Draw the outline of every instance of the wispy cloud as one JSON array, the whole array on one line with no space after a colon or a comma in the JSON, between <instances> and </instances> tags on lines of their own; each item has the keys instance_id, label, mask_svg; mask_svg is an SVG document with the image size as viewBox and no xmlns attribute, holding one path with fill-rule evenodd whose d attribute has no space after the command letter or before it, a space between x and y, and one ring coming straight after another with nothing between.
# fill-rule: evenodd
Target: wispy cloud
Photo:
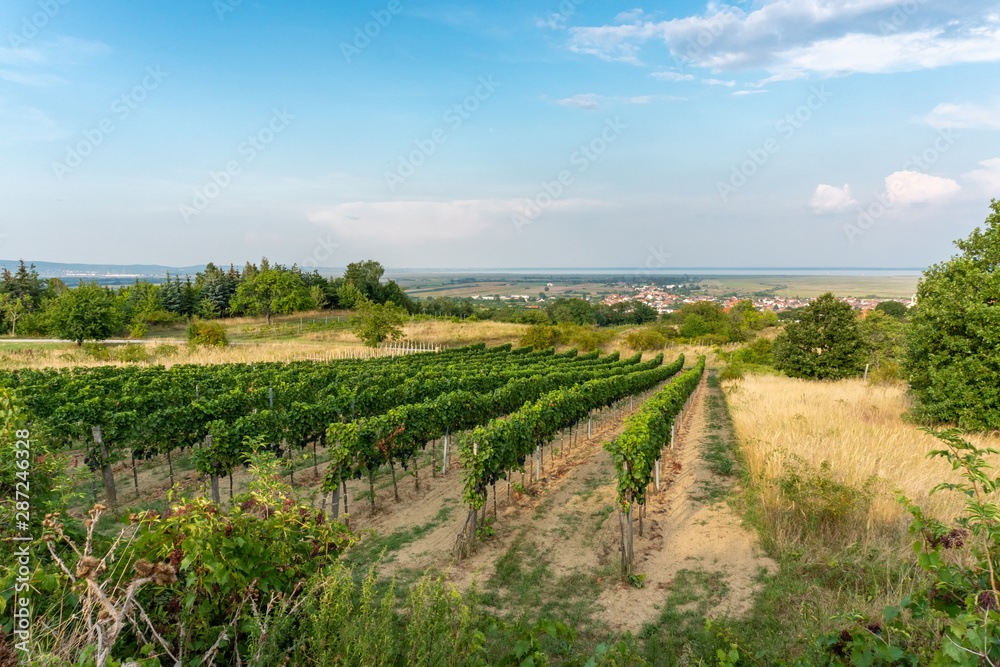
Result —
<instances>
[{"instance_id":1,"label":"wispy cloud","mask_svg":"<svg viewBox=\"0 0 1000 667\"><path fill-rule=\"evenodd\" d=\"M996 103L991 107L986 107L973 104L959 104L943 103L937 105L925 119L928 124L935 128L944 129L952 128L959 129L1000 129L1000 103Z\"/></svg>"},{"instance_id":2,"label":"wispy cloud","mask_svg":"<svg viewBox=\"0 0 1000 667\"><path fill-rule=\"evenodd\" d=\"M702 83L707 85L731 87L735 86L736 81L730 80L722 80L711 78L706 79L702 79Z\"/></svg>"},{"instance_id":3,"label":"wispy cloud","mask_svg":"<svg viewBox=\"0 0 1000 667\"><path fill-rule=\"evenodd\" d=\"M564 106L593 111L599 110L607 104L647 104L657 99L681 100L685 98L680 98L669 96L646 95L632 96L605 96L592 93L578 94L567 98L556 100L555 103Z\"/></svg>"},{"instance_id":4,"label":"wispy cloud","mask_svg":"<svg viewBox=\"0 0 1000 667\"><path fill-rule=\"evenodd\" d=\"M757 84L801 77L808 73L839 75L857 72L880 73L917 70L957 64L1000 61L1000 15L985 6L958 19L944 1L928 0L919 3L919 21L906 14L906 20L896 21L894 13L901 12L899 0L772 0L747 13L738 8L710 3L704 14L658 21L637 13L629 23L617 19L615 24L571 28L568 49L608 60L643 65L643 47L649 42L666 44L674 60L718 72L726 71L767 70L773 74Z\"/></svg>"},{"instance_id":5,"label":"wispy cloud","mask_svg":"<svg viewBox=\"0 0 1000 667\"><path fill-rule=\"evenodd\" d=\"M1000 158L992 158L979 163L983 168L963 174L963 178L969 179L979 185L991 195L994 196L1000 191Z\"/></svg>"},{"instance_id":6,"label":"wispy cloud","mask_svg":"<svg viewBox=\"0 0 1000 667\"><path fill-rule=\"evenodd\" d=\"M738 96L742 96L756 94L765 93L769 92L765 89L756 89L752 90L742 90L734 91L731 95Z\"/></svg>"},{"instance_id":7,"label":"wispy cloud","mask_svg":"<svg viewBox=\"0 0 1000 667\"><path fill-rule=\"evenodd\" d=\"M671 71L660 71L651 73L651 76L658 79L669 81L690 81L695 79L694 75Z\"/></svg>"}]
</instances>

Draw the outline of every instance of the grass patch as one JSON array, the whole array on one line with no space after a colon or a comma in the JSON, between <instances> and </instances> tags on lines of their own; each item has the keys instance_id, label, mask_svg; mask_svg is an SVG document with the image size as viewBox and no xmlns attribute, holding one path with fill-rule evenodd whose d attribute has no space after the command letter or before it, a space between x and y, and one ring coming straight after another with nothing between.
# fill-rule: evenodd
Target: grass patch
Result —
<instances>
[{"instance_id":1,"label":"grass patch","mask_svg":"<svg viewBox=\"0 0 1000 667\"><path fill-rule=\"evenodd\" d=\"M367 569L374 563L381 558L383 562L390 562L395 558L394 554L406 546L420 539L447 520L455 508L453 504L441 508L436 516L430 521L420 526L399 529L386 536L374 534L369 539L364 539L347 553L345 561L359 571Z\"/></svg>"}]
</instances>

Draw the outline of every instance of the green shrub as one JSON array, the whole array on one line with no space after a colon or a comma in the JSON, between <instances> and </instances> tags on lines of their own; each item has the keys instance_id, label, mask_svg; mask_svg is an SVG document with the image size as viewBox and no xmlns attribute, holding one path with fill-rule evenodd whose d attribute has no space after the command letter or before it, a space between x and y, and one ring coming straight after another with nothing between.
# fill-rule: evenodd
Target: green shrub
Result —
<instances>
[{"instance_id":1,"label":"green shrub","mask_svg":"<svg viewBox=\"0 0 1000 667\"><path fill-rule=\"evenodd\" d=\"M229 343L225 328L221 323L202 321L191 322L187 332L189 345L209 345L223 347Z\"/></svg>"},{"instance_id":2,"label":"green shrub","mask_svg":"<svg viewBox=\"0 0 1000 667\"><path fill-rule=\"evenodd\" d=\"M158 357L171 357L176 356L179 352L179 347L171 344L162 343L156 345L152 350L152 355Z\"/></svg>"},{"instance_id":3,"label":"green shrub","mask_svg":"<svg viewBox=\"0 0 1000 667\"><path fill-rule=\"evenodd\" d=\"M627 333L625 337L625 342L627 346L634 350L643 351L658 349L662 349L667 344L667 338L660 330L653 328L641 328Z\"/></svg>"},{"instance_id":4,"label":"green shrub","mask_svg":"<svg viewBox=\"0 0 1000 667\"><path fill-rule=\"evenodd\" d=\"M100 361L107 361L111 360L111 353L108 346L98 343L85 343L82 347L87 356Z\"/></svg>"},{"instance_id":5,"label":"green shrub","mask_svg":"<svg viewBox=\"0 0 1000 667\"><path fill-rule=\"evenodd\" d=\"M124 362L132 362L145 361L149 359L149 354L145 344L125 344L108 349L109 355L112 360Z\"/></svg>"},{"instance_id":6,"label":"green shrub","mask_svg":"<svg viewBox=\"0 0 1000 667\"><path fill-rule=\"evenodd\" d=\"M835 530L850 521L867 515L873 496L876 479L865 484L864 491L834 479L830 463L824 460L817 469L800 460L791 461L786 472L777 480L785 505L785 513L793 524L798 524L806 534L837 534Z\"/></svg>"},{"instance_id":7,"label":"green shrub","mask_svg":"<svg viewBox=\"0 0 1000 667\"><path fill-rule=\"evenodd\" d=\"M140 339L145 337L148 332L148 327L147 323L137 320L128 325L129 337L135 339Z\"/></svg>"},{"instance_id":8,"label":"green shrub","mask_svg":"<svg viewBox=\"0 0 1000 667\"><path fill-rule=\"evenodd\" d=\"M555 345L559 339L559 333L556 327L552 326L538 325L531 325L521 338L519 344L522 346L530 346L536 350L541 350Z\"/></svg>"},{"instance_id":9,"label":"green shrub","mask_svg":"<svg viewBox=\"0 0 1000 667\"><path fill-rule=\"evenodd\" d=\"M166 310L152 310L141 312L135 315L134 320L145 324L150 327L159 326L168 326L174 324L180 317Z\"/></svg>"}]
</instances>

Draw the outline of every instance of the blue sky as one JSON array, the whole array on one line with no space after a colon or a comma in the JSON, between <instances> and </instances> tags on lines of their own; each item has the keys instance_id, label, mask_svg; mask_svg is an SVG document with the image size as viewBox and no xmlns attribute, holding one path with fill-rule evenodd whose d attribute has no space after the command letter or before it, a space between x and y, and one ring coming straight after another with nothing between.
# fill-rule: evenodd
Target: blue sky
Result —
<instances>
[{"instance_id":1,"label":"blue sky","mask_svg":"<svg viewBox=\"0 0 1000 667\"><path fill-rule=\"evenodd\" d=\"M780 0L750 3L565 1L557 2L453 3L392 0L353 3L199 0L127 3L96 0L6 0L0 10L0 257L69 262L188 264L243 261L265 255L288 264L335 266L370 257L392 267L922 266L952 254L951 242L981 223L1000 189L1000 4L949 0Z\"/></svg>"}]
</instances>

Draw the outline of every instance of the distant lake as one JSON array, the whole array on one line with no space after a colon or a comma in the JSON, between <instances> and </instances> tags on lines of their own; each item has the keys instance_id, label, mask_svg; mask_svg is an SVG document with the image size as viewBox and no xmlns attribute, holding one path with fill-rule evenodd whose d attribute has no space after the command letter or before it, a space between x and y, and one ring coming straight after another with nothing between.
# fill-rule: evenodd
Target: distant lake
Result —
<instances>
[{"instance_id":1,"label":"distant lake","mask_svg":"<svg viewBox=\"0 0 1000 667\"><path fill-rule=\"evenodd\" d=\"M521 275L596 275L601 276L639 274L649 276L668 276L687 275L710 276L736 275L767 276L859 276L866 277L919 276L925 268L831 267L808 268L804 267L740 267L734 268L712 267L682 267L647 269L638 269L634 267L574 268L538 268L501 268L479 269L470 268L460 269L445 268L433 269L391 269L389 273L449 274L453 273L471 275L481 274L496 275L504 274Z\"/></svg>"}]
</instances>

